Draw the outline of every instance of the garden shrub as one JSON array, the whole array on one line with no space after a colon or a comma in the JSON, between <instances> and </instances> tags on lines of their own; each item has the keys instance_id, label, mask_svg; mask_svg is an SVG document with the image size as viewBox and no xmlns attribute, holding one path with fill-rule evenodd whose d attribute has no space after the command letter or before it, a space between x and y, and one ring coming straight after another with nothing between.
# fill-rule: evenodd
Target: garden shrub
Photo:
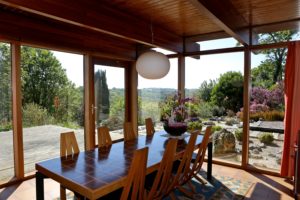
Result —
<instances>
[{"instance_id":1,"label":"garden shrub","mask_svg":"<svg viewBox=\"0 0 300 200\"><path fill-rule=\"evenodd\" d=\"M53 120L54 119L50 116L45 108L43 108L37 104L33 103L29 103L24 105L22 112L23 110L23 126L27 127L38 126L48 124L52 122Z\"/></svg>"},{"instance_id":2,"label":"garden shrub","mask_svg":"<svg viewBox=\"0 0 300 200\"><path fill-rule=\"evenodd\" d=\"M270 144L274 141L274 137L272 133L265 132L263 133L258 136L259 141L262 143L266 144Z\"/></svg>"},{"instance_id":3,"label":"garden shrub","mask_svg":"<svg viewBox=\"0 0 300 200\"><path fill-rule=\"evenodd\" d=\"M222 127L220 126L212 126L212 133L214 133L214 132L222 130Z\"/></svg>"},{"instance_id":4,"label":"garden shrub","mask_svg":"<svg viewBox=\"0 0 300 200\"><path fill-rule=\"evenodd\" d=\"M124 120L117 116L112 116L108 118L109 119L104 120L101 122L101 126L106 126L108 127L110 131L121 129L123 128L123 124Z\"/></svg>"},{"instance_id":5,"label":"garden shrub","mask_svg":"<svg viewBox=\"0 0 300 200\"><path fill-rule=\"evenodd\" d=\"M250 120L258 121L258 120L262 119L266 121L283 121L284 119L284 115L285 115L284 111L271 110L273 111L260 112L254 113L250 113ZM243 121L243 112L240 112L237 114L241 121L242 119Z\"/></svg>"},{"instance_id":6,"label":"garden shrub","mask_svg":"<svg viewBox=\"0 0 300 200\"><path fill-rule=\"evenodd\" d=\"M234 126L232 125L237 123L235 119L231 118L227 118L229 119L226 119L225 124L229 126Z\"/></svg>"},{"instance_id":7,"label":"garden shrub","mask_svg":"<svg viewBox=\"0 0 300 200\"><path fill-rule=\"evenodd\" d=\"M12 123L10 122L0 122L0 132L12 130Z\"/></svg>"},{"instance_id":8,"label":"garden shrub","mask_svg":"<svg viewBox=\"0 0 300 200\"><path fill-rule=\"evenodd\" d=\"M237 129L234 134L235 134L236 139L241 142L243 139L243 130L241 129Z\"/></svg>"},{"instance_id":9,"label":"garden shrub","mask_svg":"<svg viewBox=\"0 0 300 200\"><path fill-rule=\"evenodd\" d=\"M235 112L231 110L228 110L227 112L227 116L230 117L234 117L235 116Z\"/></svg>"},{"instance_id":10,"label":"garden shrub","mask_svg":"<svg viewBox=\"0 0 300 200\"><path fill-rule=\"evenodd\" d=\"M223 115L227 112L226 111L224 107L214 106L212 108L212 112L213 116L220 116L218 117L223 116L225 116Z\"/></svg>"},{"instance_id":11,"label":"garden shrub","mask_svg":"<svg viewBox=\"0 0 300 200\"><path fill-rule=\"evenodd\" d=\"M188 122L188 131L191 132L198 130L201 131L202 127L202 125L201 121L190 121L192 122Z\"/></svg>"}]
</instances>

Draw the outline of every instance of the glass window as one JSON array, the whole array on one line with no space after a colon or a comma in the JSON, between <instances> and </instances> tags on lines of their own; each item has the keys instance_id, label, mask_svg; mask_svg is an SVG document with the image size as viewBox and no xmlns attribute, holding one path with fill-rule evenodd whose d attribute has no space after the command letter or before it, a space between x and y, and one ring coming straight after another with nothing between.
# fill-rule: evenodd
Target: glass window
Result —
<instances>
[{"instance_id":1,"label":"glass window","mask_svg":"<svg viewBox=\"0 0 300 200\"><path fill-rule=\"evenodd\" d=\"M199 42L197 43L200 44L200 49L201 51L208 50L216 49L229 48L238 46L238 41L233 38L225 38L221 39L218 39L205 41Z\"/></svg>"},{"instance_id":2,"label":"glass window","mask_svg":"<svg viewBox=\"0 0 300 200\"><path fill-rule=\"evenodd\" d=\"M21 46L21 69L22 91L22 114L24 149L25 173L34 171L34 164L40 161L60 156L60 133L65 132L74 131L81 151L84 150L84 127L83 80L83 56L74 54L52 51L45 49L34 48L27 46Z\"/></svg>"},{"instance_id":3,"label":"glass window","mask_svg":"<svg viewBox=\"0 0 300 200\"><path fill-rule=\"evenodd\" d=\"M5 43L0 43L0 153L1 151L0 158L0 183L9 181L10 179L14 177L14 164L13 143L12 120L12 109L11 76L11 48L9 44Z\"/></svg>"},{"instance_id":4,"label":"glass window","mask_svg":"<svg viewBox=\"0 0 300 200\"><path fill-rule=\"evenodd\" d=\"M251 56L251 78L252 82L251 85L250 108L249 153L249 163L255 167L280 171L282 152L284 136L284 116L285 112L284 103L284 68L286 59L287 49L285 48L278 49L270 49L253 52Z\"/></svg>"},{"instance_id":5,"label":"glass window","mask_svg":"<svg viewBox=\"0 0 300 200\"><path fill-rule=\"evenodd\" d=\"M193 112L202 122L202 126L212 125L214 133L213 134L213 159L241 164L242 138L242 122L238 116L240 111L243 106L243 86L244 56L243 51L239 53L234 53L218 54L202 56L198 60L193 58L186 57L186 75L185 80L186 92L186 96L194 99L194 104L191 108Z\"/></svg>"},{"instance_id":6,"label":"glass window","mask_svg":"<svg viewBox=\"0 0 300 200\"><path fill-rule=\"evenodd\" d=\"M123 125L125 117L125 68L111 66L95 65L94 69L95 75L94 73L95 103L95 121L96 127L105 125L109 128L112 139L113 140L124 138L123 133ZM97 138L96 141L97 144Z\"/></svg>"},{"instance_id":7,"label":"glass window","mask_svg":"<svg viewBox=\"0 0 300 200\"><path fill-rule=\"evenodd\" d=\"M139 75L138 78L138 120L139 134L146 134L145 125L145 118L151 117L155 125L155 129L156 131L164 129L160 120L160 114L161 112L160 103L165 100L166 96L173 95L177 92L178 78L178 58L169 59L171 64L169 73L164 77L160 79L155 80L145 79Z\"/></svg>"}]
</instances>

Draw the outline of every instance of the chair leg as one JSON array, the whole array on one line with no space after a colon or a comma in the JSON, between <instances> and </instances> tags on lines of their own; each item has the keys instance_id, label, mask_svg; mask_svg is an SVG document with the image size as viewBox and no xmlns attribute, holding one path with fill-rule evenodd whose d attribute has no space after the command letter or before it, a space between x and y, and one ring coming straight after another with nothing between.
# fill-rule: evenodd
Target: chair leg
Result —
<instances>
[{"instance_id":1,"label":"chair leg","mask_svg":"<svg viewBox=\"0 0 300 200\"><path fill-rule=\"evenodd\" d=\"M201 183L205 185L206 183L207 185L207 181L203 179L203 178L198 175L195 175L194 178L195 178Z\"/></svg>"},{"instance_id":2,"label":"chair leg","mask_svg":"<svg viewBox=\"0 0 300 200\"><path fill-rule=\"evenodd\" d=\"M60 199L62 200L66 200L66 191L65 186L64 188L61 184L60 186Z\"/></svg>"},{"instance_id":3,"label":"chair leg","mask_svg":"<svg viewBox=\"0 0 300 200\"><path fill-rule=\"evenodd\" d=\"M195 187L192 183L193 182L189 181L187 183L189 187L195 195L196 192L197 194Z\"/></svg>"},{"instance_id":4,"label":"chair leg","mask_svg":"<svg viewBox=\"0 0 300 200\"><path fill-rule=\"evenodd\" d=\"M187 190L181 186L180 187L179 185L178 190L184 194L186 196L190 198L194 198L193 197L194 194L191 192Z\"/></svg>"},{"instance_id":5,"label":"chair leg","mask_svg":"<svg viewBox=\"0 0 300 200\"><path fill-rule=\"evenodd\" d=\"M172 190L169 195L171 199L172 200L177 200L177 199L175 194Z\"/></svg>"}]
</instances>

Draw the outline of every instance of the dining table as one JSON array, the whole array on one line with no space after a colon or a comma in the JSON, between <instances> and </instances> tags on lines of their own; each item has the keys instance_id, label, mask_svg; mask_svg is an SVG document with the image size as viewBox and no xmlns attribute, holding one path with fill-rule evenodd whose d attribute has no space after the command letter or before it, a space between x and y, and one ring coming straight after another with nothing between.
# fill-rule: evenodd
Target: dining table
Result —
<instances>
[{"instance_id":1,"label":"dining table","mask_svg":"<svg viewBox=\"0 0 300 200\"><path fill-rule=\"evenodd\" d=\"M68 189L76 192L76 194L87 199L94 200L123 187L126 182L126 179L128 172L135 150L147 147L149 147L146 173L148 174L153 172L158 169L164 153L167 142L171 139L165 131L157 131L151 136L145 136L141 135L133 140L114 143L109 147L104 149L95 148L95 149L64 157L60 157L36 163L36 194L37 200L44 200L44 179L47 178L53 179ZM186 132L184 137L178 141L176 156L178 159L183 154L189 139L189 134ZM211 179L212 167L212 144L210 140L208 145L207 170L207 180ZM198 135L195 148L200 145L203 139L203 135Z\"/></svg>"}]
</instances>

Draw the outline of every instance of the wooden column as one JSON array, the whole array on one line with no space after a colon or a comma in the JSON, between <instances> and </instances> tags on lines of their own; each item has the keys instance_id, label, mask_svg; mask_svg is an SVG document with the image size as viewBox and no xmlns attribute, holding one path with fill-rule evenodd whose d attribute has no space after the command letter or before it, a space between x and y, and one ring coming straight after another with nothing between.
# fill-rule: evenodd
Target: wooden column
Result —
<instances>
[{"instance_id":1,"label":"wooden column","mask_svg":"<svg viewBox=\"0 0 300 200\"><path fill-rule=\"evenodd\" d=\"M131 66L127 66L125 72L125 84L126 90L125 88L126 94L126 109L125 113L126 113L125 117L125 121L129 121L132 122L133 127L137 134L138 132L138 93L137 88L138 82L137 78L138 78L136 69L135 64L135 62L133 62Z\"/></svg>"},{"instance_id":2,"label":"wooden column","mask_svg":"<svg viewBox=\"0 0 300 200\"><path fill-rule=\"evenodd\" d=\"M248 157L249 137L249 111L250 95L251 71L251 52L248 47L246 47L244 53L244 82L243 101L243 132L242 151L242 168L246 168L248 164Z\"/></svg>"},{"instance_id":3,"label":"wooden column","mask_svg":"<svg viewBox=\"0 0 300 200\"><path fill-rule=\"evenodd\" d=\"M23 178L24 176L24 158L23 143L22 120L22 109L21 111L22 104L21 97L22 99L21 90L21 76L20 61L21 57L20 44L18 43L13 43L11 44L12 66L12 89L13 121L13 137L14 155L15 175L17 179Z\"/></svg>"},{"instance_id":4,"label":"wooden column","mask_svg":"<svg viewBox=\"0 0 300 200\"><path fill-rule=\"evenodd\" d=\"M178 92L179 90L183 98L185 97L185 55L184 57L181 53L178 58Z\"/></svg>"},{"instance_id":5,"label":"wooden column","mask_svg":"<svg viewBox=\"0 0 300 200\"><path fill-rule=\"evenodd\" d=\"M84 106L85 120L84 124L85 136L85 148L86 150L90 150L94 148L95 146L95 117L94 88L94 68L92 60L92 56L88 55L84 55Z\"/></svg>"}]
</instances>

